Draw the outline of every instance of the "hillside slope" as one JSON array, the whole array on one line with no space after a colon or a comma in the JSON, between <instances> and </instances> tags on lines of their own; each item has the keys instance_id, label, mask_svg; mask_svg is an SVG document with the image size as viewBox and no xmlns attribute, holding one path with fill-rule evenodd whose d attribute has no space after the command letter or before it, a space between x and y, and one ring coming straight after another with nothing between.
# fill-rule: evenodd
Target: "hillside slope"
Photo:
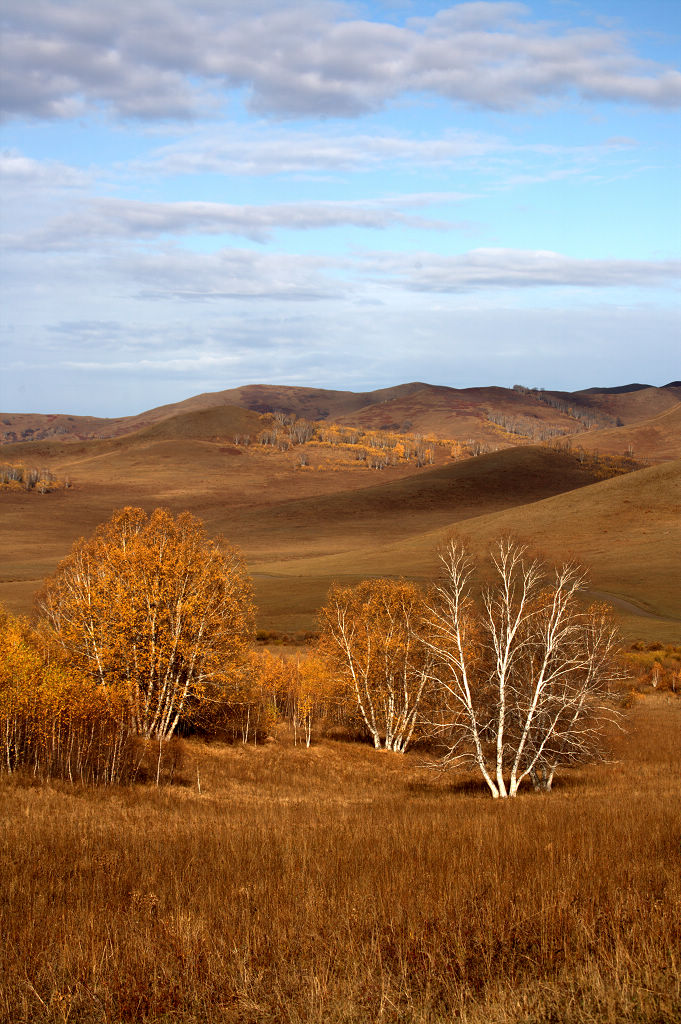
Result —
<instances>
[{"instance_id":1,"label":"hillside slope","mask_svg":"<svg viewBox=\"0 0 681 1024\"><path fill-rule=\"evenodd\" d=\"M87 535L116 508L128 504L192 511L204 521L210 534L221 534L241 547L256 578L262 623L284 629L309 628L332 579L381 574L429 579L436 569L435 547L445 531L461 530L482 548L501 533L514 532L556 559L570 552L592 568L594 590L612 594L657 616L681 619L681 510L680 461L669 462L597 484L595 472L569 452L525 444L454 463L447 447L437 449L436 466L419 468L405 460L377 473L335 448L311 445L313 465L301 467L298 448L283 452L259 445L246 449L233 443L234 434L257 433L262 424L258 411L236 404L230 402L177 412L117 438L73 442L50 440L7 446L2 454L46 467L74 481L73 488L44 495L19 491L0 493L0 598L16 610L29 611L33 594L80 535ZM667 458L679 452L681 405L672 394L673 405L646 422L584 434L583 445L608 451L608 444L632 443L636 456L655 451ZM388 390L387 397L362 407L366 418L424 405L424 417L440 406L443 417L452 400L449 390L416 384ZM336 391L331 395L337 411L362 397ZM291 390L303 401L320 403L326 393ZM258 403L263 392L251 391L241 399ZM495 389L477 389L476 399L481 403Z\"/></svg>"},{"instance_id":2,"label":"hillside slope","mask_svg":"<svg viewBox=\"0 0 681 1024\"><path fill-rule=\"evenodd\" d=\"M635 385L578 392L539 392L521 388L482 387L459 389L414 382L367 392L355 392L290 386L250 385L196 396L129 416L110 419L64 415L0 414L0 445L48 440L81 441L86 439L119 437L176 417L203 413L211 409L237 407L256 413L280 411L310 420L334 422L367 428L419 433L461 441L475 439L491 448L536 442L557 433L573 433L580 428L580 417L596 427L609 428L619 422L626 424L640 423L681 404L681 390L673 383L663 388Z\"/></svg>"},{"instance_id":3,"label":"hillside slope","mask_svg":"<svg viewBox=\"0 0 681 1024\"><path fill-rule=\"evenodd\" d=\"M306 581L310 599L322 600L329 581L338 578L356 579L372 575L403 575L426 581L437 572L436 548L442 538L453 531L481 554L501 535L512 534L555 562L572 557L588 568L594 592L641 608L643 616L627 615L630 635L648 636L652 625L645 612L660 620L660 637L681 642L681 593L679 570L681 562L681 461L675 461L512 507L460 517L440 524L437 528L397 539L388 535L385 542L360 546L350 555L346 552L278 561L261 557L253 566L256 572L278 578L278 615L283 618L285 595L294 591L293 579ZM269 584L271 595L277 592L273 580Z\"/></svg>"},{"instance_id":4,"label":"hillside slope","mask_svg":"<svg viewBox=\"0 0 681 1024\"><path fill-rule=\"evenodd\" d=\"M589 431L570 438L572 445L580 444L589 450L596 450L604 454L624 454L631 451L636 459L645 459L655 463L681 458L681 402L675 402L671 407L651 418L633 422L621 427Z\"/></svg>"}]
</instances>

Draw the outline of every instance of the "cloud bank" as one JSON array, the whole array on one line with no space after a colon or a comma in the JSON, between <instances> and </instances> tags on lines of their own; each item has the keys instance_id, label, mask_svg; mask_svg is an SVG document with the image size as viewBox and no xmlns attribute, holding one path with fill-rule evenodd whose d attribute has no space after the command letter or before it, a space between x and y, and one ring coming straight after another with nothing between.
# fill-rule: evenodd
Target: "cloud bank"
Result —
<instances>
[{"instance_id":1,"label":"cloud bank","mask_svg":"<svg viewBox=\"0 0 681 1024\"><path fill-rule=\"evenodd\" d=\"M4 115L40 118L72 118L102 106L121 118L182 120L198 116L239 90L246 90L250 110L269 117L357 118L403 95L427 94L473 107L501 111L520 110L573 95L588 101L606 100L664 108L681 105L681 72L638 56L621 32L597 27L572 28L531 19L529 8L520 3L477 2L458 4L435 14L395 24L358 18L352 8L333 3L219 2L212 0L120 0L115 4L93 4L90 0L56 3L52 0L5 0L2 96Z\"/></svg>"}]
</instances>

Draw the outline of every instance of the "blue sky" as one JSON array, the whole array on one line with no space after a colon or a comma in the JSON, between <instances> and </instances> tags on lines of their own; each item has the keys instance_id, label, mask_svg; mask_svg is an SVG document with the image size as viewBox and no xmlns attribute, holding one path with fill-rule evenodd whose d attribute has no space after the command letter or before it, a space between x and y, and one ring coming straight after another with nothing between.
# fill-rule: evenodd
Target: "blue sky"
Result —
<instances>
[{"instance_id":1,"label":"blue sky","mask_svg":"<svg viewBox=\"0 0 681 1024\"><path fill-rule=\"evenodd\" d=\"M279 383L359 390L418 380L458 387L517 383L565 390L640 381L661 385L681 376L679 139L681 7L675 0L548 0L542 3L291 3L281 0L32 0L2 0L2 312L0 406L4 411L66 412L107 416L131 413L196 394L251 383Z\"/></svg>"}]
</instances>

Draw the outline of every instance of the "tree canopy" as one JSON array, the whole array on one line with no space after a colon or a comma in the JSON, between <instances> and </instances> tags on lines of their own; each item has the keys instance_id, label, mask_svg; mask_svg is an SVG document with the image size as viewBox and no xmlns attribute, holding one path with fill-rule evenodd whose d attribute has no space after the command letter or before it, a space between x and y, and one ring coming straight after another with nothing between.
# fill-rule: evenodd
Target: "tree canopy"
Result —
<instances>
[{"instance_id":1,"label":"tree canopy","mask_svg":"<svg viewBox=\"0 0 681 1024\"><path fill-rule=\"evenodd\" d=\"M39 594L38 604L70 662L103 686L125 688L131 700L133 729L145 737L168 738L210 688L223 688L234 665L243 657L253 630L252 586L241 557L235 548L208 538L201 522L186 512L175 517L166 509L157 509L149 516L140 508L127 507L115 512L109 521L98 528L90 539L80 539Z\"/></svg>"}]
</instances>

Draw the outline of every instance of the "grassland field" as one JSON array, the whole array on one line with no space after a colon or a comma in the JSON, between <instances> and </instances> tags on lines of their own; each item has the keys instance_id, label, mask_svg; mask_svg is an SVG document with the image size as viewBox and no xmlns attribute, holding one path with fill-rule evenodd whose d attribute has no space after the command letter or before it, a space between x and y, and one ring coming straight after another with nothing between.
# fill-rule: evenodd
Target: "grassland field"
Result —
<instances>
[{"instance_id":1,"label":"grassland field","mask_svg":"<svg viewBox=\"0 0 681 1024\"><path fill-rule=\"evenodd\" d=\"M355 742L316 738L308 751L281 729L268 744L226 746L177 741L174 785L95 789L0 777L0 930L0 1020L21 1024L113 1022L238 1024L449 1024L455 1020L472 1024L674 1024L681 1015L681 700L651 693L628 712L622 733L613 737L611 763L564 774L550 796L528 794L513 801L491 801L475 778L443 776L425 767L428 751L388 754Z\"/></svg>"}]
</instances>

